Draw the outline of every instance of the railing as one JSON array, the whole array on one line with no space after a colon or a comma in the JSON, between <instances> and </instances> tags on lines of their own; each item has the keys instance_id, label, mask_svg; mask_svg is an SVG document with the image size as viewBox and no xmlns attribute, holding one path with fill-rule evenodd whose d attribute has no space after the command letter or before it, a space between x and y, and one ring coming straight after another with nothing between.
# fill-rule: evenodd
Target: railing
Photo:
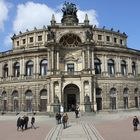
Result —
<instances>
[{"instance_id":1,"label":"railing","mask_svg":"<svg viewBox=\"0 0 140 140\"><path fill-rule=\"evenodd\" d=\"M94 73L92 70L84 70L80 71L48 71L46 75L40 75L38 74L30 76L22 75L18 76L20 77L15 77L11 76L4 78L0 78L0 83L14 82L18 81L17 82L29 80L31 81L34 80L45 80L47 77L52 76L75 76L90 75L94 75ZM136 79L140 78L140 75L132 75L132 73L130 77L130 75L126 75L124 76L120 74L119 77L117 74L113 75L111 75L100 73L102 74L95 74L96 77L99 78L107 78L105 77L112 78L129 78L127 79L131 78Z\"/></svg>"},{"instance_id":2,"label":"railing","mask_svg":"<svg viewBox=\"0 0 140 140\"><path fill-rule=\"evenodd\" d=\"M61 71L61 73L59 74L64 75L81 75L83 73L80 71Z\"/></svg>"}]
</instances>

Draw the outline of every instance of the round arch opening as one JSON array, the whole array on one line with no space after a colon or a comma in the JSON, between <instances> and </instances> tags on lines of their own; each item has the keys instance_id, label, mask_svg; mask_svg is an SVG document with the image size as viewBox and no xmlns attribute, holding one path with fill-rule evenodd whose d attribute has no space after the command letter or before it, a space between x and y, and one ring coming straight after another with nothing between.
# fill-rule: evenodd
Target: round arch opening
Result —
<instances>
[{"instance_id":1,"label":"round arch opening","mask_svg":"<svg viewBox=\"0 0 140 140\"><path fill-rule=\"evenodd\" d=\"M75 111L76 105L79 105L80 103L80 96L79 87L77 85L73 84L71 84L67 85L64 89L64 110L66 111L70 111L68 112L72 111Z\"/></svg>"}]
</instances>

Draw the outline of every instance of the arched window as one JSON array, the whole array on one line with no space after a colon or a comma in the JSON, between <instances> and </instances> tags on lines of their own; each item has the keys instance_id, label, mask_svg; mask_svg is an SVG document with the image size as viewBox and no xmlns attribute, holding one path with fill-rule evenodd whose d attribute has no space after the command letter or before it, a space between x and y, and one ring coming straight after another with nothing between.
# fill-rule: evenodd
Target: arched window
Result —
<instances>
[{"instance_id":1,"label":"arched window","mask_svg":"<svg viewBox=\"0 0 140 140\"><path fill-rule=\"evenodd\" d=\"M136 74L136 66L135 62L132 62L132 75L135 76Z\"/></svg>"},{"instance_id":2,"label":"arched window","mask_svg":"<svg viewBox=\"0 0 140 140\"><path fill-rule=\"evenodd\" d=\"M134 92L135 98L135 107L138 108L139 107L140 99L139 92L138 88L135 88Z\"/></svg>"},{"instance_id":3,"label":"arched window","mask_svg":"<svg viewBox=\"0 0 140 140\"><path fill-rule=\"evenodd\" d=\"M112 110L116 109L116 89L115 88L111 88L110 93L110 107Z\"/></svg>"},{"instance_id":4,"label":"arched window","mask_svg":"<svg viewBox=\"0 0 140 140\"><path fill-rule=\"evenodd\" d=\"M81 44L81 39L79 38L80 37L74 34L70 34L72 33L68 34L67 34L61 37L60 42L60 43L62 46L63 47L74 47L79 46L80 42Z\"/></svg>"},{"instance_id":5,"label":"arched window","mask_svg":"<svg viewBox=\"0 0 140 140\"><path fill-rule=\"evenodd\" d=\"M40 92L40 111L46 111L47 109L47 91L48 90L44 89Z\"/></svg>"},{"instance_id":6,"label":"arched window","mask_svg":"<svg viewBox=\"0 0 140 140\"><path fill-rule=\"evenodd\" d=\"M19 110L19 105L18 96L18 92L16 91L15 90L12 94L12 99L13 107L13 111L14 111L18 112Z\"/></svg>"},{"instance_id":7,"label":"arched window","mask_svg":"<svg viewBox=\"0 0 140 140\"><path fill-rule=\"evenodd\" d=\"M121 63L121 74L124 76L126 76L127 72L126 67L126 61L122 60Z\"/></svg>"},{"instance_id":8,"label":"arched window","mask_svg":"<svg viewBox=\"0 0 140 140\"><path fill-rule=\"evenodd\" d=\"M102 99L101 95L102 89L98 88L96 88L96 99L97 107L97 111L102 110Z\"/></svg>"},{"instance_id":9,"label":"arched window","mask_svg":"<svg viewBox=\"0 0 140 140\"><path fill-rule=\"evenodd\" d=\"M1 107L2 111L7 111L7 95L6 91L3 91L2 94L1 98L2 100L2 109Z\"/></svg>"},{"instance_id":10,"label":"arched window","mask_svg":"<svg viewBox=\"0 0 140 140\"><path fill-rule=\"evenodd\" d=\"M108 73L110 76L114 76L115 74L115 65L113 60L111 59L109 59L108 62Z\"/></svg>"},{"instance_id":11,"label":"arched window","mask_svg":"<svg viewBox=\"0 0 140 140\"><path fill-rule=\"evenodd\" d=\"M29 90L25 93L26 103L26 111L30 112L33 111L32 101L33 97L32 92L33 91Z\"/></svg>"},{"instance_id":12,"label":"arched window","mask_svg":"<svg viewBox=\"0 0 140 140\"><path fill-rule=\"evenodd\" d=\"M32 61L28 61L26 64L26 76L32 76L33 74L33 62Z\"/></svg>"},{"instance_id":13,"label":"arched window","mask_svg":"<svg viewBox=\"0 0 140 140\"><path fill-rule=\"evenodd\" d=\"M128 107L128 88L125 88L123 92L123 97L124 105L124 109L127 109Z\"/></svg>"},{"instance_id":14,"label":"arched window","mask_svg":"<svg viewBox=\"0 0 140 140\"><path fill-rule=\"evenodd\" d=\"M13 69L14 67L14 75L15 77L19 77L20 75L20 66L19 62L17 62L15 63Z\"/></svg>"},{"instance_id":15,"label":"arched window","mask_svg":"<svg viewBox=\"0 0 140 140\"><path fill-rule=\"evenodd\" d=\"M99 59L97 58L95 58L94 61L95 73L96 74L101 74L101 63Z\"/></svg>"},{"instance_id":16,"label":"arched window","mask_svg":"<svg viewBox=\"0 0 140 140\"><path fill-rule=\"evenodd\" d=\"M5 64L3 68L3 77L6 78L8 77L8 64Z\"/></svg>"},{"instance_id":17,"label":"arched window","mask_svg":"<svg viewBox=\"0 0 140 140\"><path fill-rule=\"evenodd\" d=\"M48 61L46 60L42 60L40 64L40 73L43 77L43 75L47 75L48 65Z\"/></svg>"}]
</instances>

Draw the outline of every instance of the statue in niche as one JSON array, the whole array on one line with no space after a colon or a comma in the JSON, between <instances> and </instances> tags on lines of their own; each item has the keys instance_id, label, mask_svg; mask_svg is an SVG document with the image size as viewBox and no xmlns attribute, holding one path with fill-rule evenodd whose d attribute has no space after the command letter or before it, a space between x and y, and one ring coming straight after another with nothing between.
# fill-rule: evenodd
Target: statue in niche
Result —
<instances>
[{"instance_id":1,"label":"statue in niche","mask_svg":"<svg viewBox=\"0 0 140 140\"><path fill-rule=\"evenodd\" d=\"M71 3L65 1L65 2L62 9L61 9L63 13L63 15L75 15L76 16L77 11L78 11L75 4Z\"/></svg>"},{"instance_id":2,"label":"statue in niche","mask_svg":"<svg viewBox=\"0 0 140 140\"><path fill-rule=\"evenodd\" d=\"M85 98L84 96L84 102L87 103L85 104L90 103L90 97L86 94Z\"/></svg>"},{"instance_id":3,"label":"statue in niche","mask_svg":"<svg viewBox=\"0 0 140 140\"><path fill-rule=\"evenodd\" d=\"M55 43L55 33L54 32L50 30L49 32L48 30L47 39L49 41L54 41Z\"/></svg>"},{"instance_id":4,"label":"statue in niche","mask_svg":"<svg viewBox=\"0 0 140 140\"><path fill-rule=\"evenodd\" d=\"M54 98L54 103L57 104L59 104L60 103L59 98L56 94Z\"/></svg>"},{"instance_id":5,"label":"statue in niche","mask_svg":"<svg viewBox=\"0 0 140 140\"><path fill-rule=\"evenodd\" d=\"M86 37L86 41L87 41L91 42L89 41L93 40L93 33L88 30L85 32Z\"/></svg>"}]
</instances>

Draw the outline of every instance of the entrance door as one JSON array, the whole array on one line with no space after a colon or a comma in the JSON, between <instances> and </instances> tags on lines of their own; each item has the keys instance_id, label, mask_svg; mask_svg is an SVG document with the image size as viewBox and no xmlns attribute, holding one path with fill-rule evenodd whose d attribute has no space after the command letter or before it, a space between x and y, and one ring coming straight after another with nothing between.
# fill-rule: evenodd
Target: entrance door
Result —
<instances>
[{"instance_id":1,"label":"entrance door","mask_svg":"<svg viewBox=\"0 0 140 140\"><path fill-rule=\"evenodd\" d=\"M31 112L32 110L32 100L31 99L27 99L26 102L26 110L27 112Z\"/></svg>"},{"instance_id":2,"label":"entrance door","mask_svg":"<svg viewBox=\"0 0 140 140\"><path fill-rule=\"evenodd\" d=\"M46 107L47 103L47 99L40 99L40 111L46 111L48 109Z\"/></svg>"},{"instance_id":3,"label":"entrance door","mask_svg":"<svg viewBox=\"0 0 140 140\"><path fill-rule=\"evenodd\" d=\"M138 108L138 97L135 97L135 107Z\"/></svg>"},{"instance_id":4,"label":"entrance door","mask_svg":"<svg viewBox=\"0 0 140 140\"><path fill-rule=\"evenodd\" d=\"M97 110L102 110L102 98L96 98L97 108Z\"/></svg>"},{"instance_id":5,"label":"entrance door","mask_svg":"<svg viewBox=\"0 0 140 140\"><path fill-rule=\"evenodd\" d=\"M14 106L13 110L16 111L18 111L19 110L18 101L17 99L14 99L14 103L13 101Z\"/></svg>"},{"instance_id":6,"label":"entrance door","mask_svg":"<svg viewBox=\"0 0 140 140\"><path fill-rule=\"evenodd\" d=\"M67 97L67 110L70 111L74 111L75 110L76 102L76 95L74 94L68 94Z\"/></svg>"}]
</instances>

